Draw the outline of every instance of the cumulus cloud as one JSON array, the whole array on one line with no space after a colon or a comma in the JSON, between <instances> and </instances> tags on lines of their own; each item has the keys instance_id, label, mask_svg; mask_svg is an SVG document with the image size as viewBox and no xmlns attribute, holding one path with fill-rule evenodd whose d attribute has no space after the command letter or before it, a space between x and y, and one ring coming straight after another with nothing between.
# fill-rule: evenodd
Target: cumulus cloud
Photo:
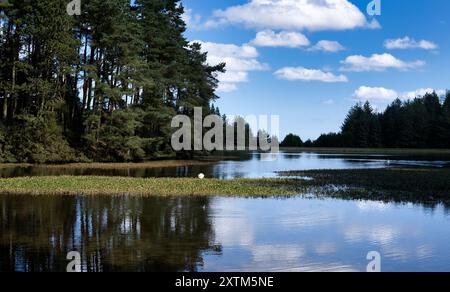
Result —
<instances>
[{"instance_id":1,"label":"cumulus cloud","mask_svg":"<svg viewBox=\"0 0 450 292\"><path fill-rule=\"evenodd\" d=\"M256 48L252 46L248 45L244 45L240 46L233 44L226 44L209 42L193 41L202 45L203 50L207 51L210 55L221 58L231 57L236 58L255 58L259 56L259 54Z\"/></svg>"},{"instance_id":2,"label":"cumulus cloud","mask_svg":"<svg viewBox=\"0 0 450 292\"><path fill-rule=\"evenodd\" d=\"M277 33L271 30L266 30L257 33L255 39L250 42L251 45L263 47L280 47L297 48L305 46L309 46L310 44L309 40L302 34L297 32L290 32L284 31Z\"/></svg>"},{"instance_id":3,"label":"cumulus cloud","mask_svg":"<svg viewBox=\"0 0 450 292\"><path fill-rule=\"evenodd\" d=\"M388 89L381 87L375 87L361 86L361 87L357 89L354 93L354 97L360 100L376 102L389 102L394 100L398 97L398 93L394 90Z\"/></svg>"},{"instance_id":4,"label":"cumulus cloud","mask_svg":"<svg viewBox=\"0 0 450 292\"><path fill-rule=\"evenodd\" d=\"M253 256L253 260L261 265L265 264L270 265L276 262L283 262L285 263L289 261L293 262L297 262L306 255L306 250L304 246L298 245L255 245L250 248Z\"/></svg>"},{"instance_id":5,"label":"cumulus cloud","mask_svg":"<svg viewBox=\"0 0 450 292\"><path fill-rule=\"evenodd\" d=\"M437 92L435 93L439 96L443 96L446 94L446 90L441 89L425 88L421 88L414 91L404 92L400 94L400 98L403 99L413 99L417 97L422 97L428 93L430 93Z\"/></svg>"},{"instance_id":6,"label":"cumulus cloud","mask_svg":"<svg viewBox=\"0 0 450 292\"><path fill-rule=\"evenodd\" d=\"M226 63L226 73L220 73L218 77L220 82L217 91L220 92L230 92L238 89L237 83L247 82L249 80L248 76L250 71L260 71L268 69L268 65L260 63L257 59L259 53L255 47L248 45L242 45L240 46L232 44L227 44L197 41L194 42L202 44L202 51L208 52L208 64L215 65L222 63Z\"/></svg>"},{"instance_id":7,"label":"cumulus cloud","mask_svg":"<svg viewBox=\"0 0 450 292\"><path fill-rule=\"evenodd\" d=\"M238 88L236 84L234 83L232 83L220 82L216 90L218 92L226 93L236 91Z\"/></svg>"},{"instance_id":8,"label":"cumulus cloud","mask_svg":"<svg viewBox=\"0 0 450 292\"><path fill-rule=\"evenodd\" d=\"M367 27L371 29L381 29L382 27L380 23L375 19L373 19L368 23Z\"/></svg>"},{"instance_id":9,"label":"cumulus cloud","mask_svg":"<svg viewBox=\"0 0 450 292\"><path fill-rule=\"evenodd\" d=\"M368 101L376 103L389 103L393 101L398 98L402 100L409 100L413 99L417 97L422 97L428 93L436 92L440 96L446 95L446 91L441 89L425 88L421 88L413 91L403 92L399 92L395 90L382 87L374 87L362 86L356 90L353 95L356 99L364 101Z\"/></svg>"},{"instance_id":10,"label":"cumulus cloud","mask_svg":"<svg viewBox=\"0 0 450 292\"><path fill-rule=\"evenodd\" d=\"M345 50L345 47L343 46L338 42L337 41L321 40L315 45L313 46L308 50L313 51L321 51L333 53Z\"/></svg>"},{"instance_id":11,"label":"cumulus cloud","mask_svg":"<svg viewBox=\"0 0 450 292\"><path fill-rule=\"evenodd\" d=\"M188 29L201 29L202 27L202 18L200 14L195 14L192 9L186 8L185 7L185 12L182 17Z\"/></svg>"},{"instance_id":12,"label":"cumulus cloud","mask_svg":"<svg viewBox=\"0 0 450 292\"><path fill-rule=\"evenodd\" d=\"M291 81L319 81L329 83L348 82L348 78L344 75L336 75L330 72L326 72L321 70L315 69L309 69L302 67L285 67L275 72L275 75L280 79Z\"/></svg>"},{"instance_id":13,"label":"cumulus cloud","mask_svg":"<svg viewBox=\"0 0 450 292\"><path fill-rule=\"evenodd\" d=\"M384 42L384 46L388 49L415 49L434 50L438 48L438 45L430 41L424 40L417 41L407 36L406 37L397 39L389 39Z\"/></svg>"},{"instance_id":14,"label":"cumulus cloud","mask_svg":"<svg viewBox=\"0 0 450 292\"><path fill-rule=\"evenodd\" d=\"M399 59L388 53L382 54L374 54L369 57L367 57L360 55L355 55L347 57L344 61L340 62L344 65L341 69L344 71L360 72L377 71L384 71L391 68L401 70L408 70L421 67L426 63L420 60L409 62L403 61Z\"/></svg>"},{"instance_id":15,"label":"cumulus cloud","mask_svg":"<svg viewBox=\"0 0 450 292\"><path fill-rule=\"evenodd\" d=\"M379 23L369 22L361 11L353 4L347 0L251 0L244 4L229 7L223 10L219 10L215 11L213 17L205 23L205 27L215 27L227 24L242 24L248 27L268 29L291 30L308 30L312 31L335 30L346 30L358 28L380 28Z\"/></svg>"}]
</instances>

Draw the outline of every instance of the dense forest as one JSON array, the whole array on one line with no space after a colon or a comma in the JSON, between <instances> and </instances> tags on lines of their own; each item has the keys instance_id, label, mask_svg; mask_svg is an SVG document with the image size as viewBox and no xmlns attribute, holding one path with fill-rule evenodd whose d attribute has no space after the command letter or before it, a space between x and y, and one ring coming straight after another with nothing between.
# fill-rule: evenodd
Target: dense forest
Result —
<instances>
[{"instance_id":1,"label":"dense forest","mask_svg":"<svg viewBox=\"0 0 450 292\"><path fill-rule=\"evenodd\" d=\"M170 121L175 114L192 114L192 107L203 107L205 115L219 112L212 104L216 99L217 73L224 72L225 64L211 66L206 63L207 55L203 53L199 44L189 42L184 36L186 25L182 18L184 10L179 0L82 0L81 16L69 16L66 10L69 0L9 0L0 2L0 162L28 162L107 161L135 161L173 155L170 145L171 128Z\"/></svg>"},{"instance_id":2,"label":"dense forest","mask_svg":"<svg viewBox=\"0 0 450 292\"><path fill-rule=\"evenodd\" d=\"M358 104L351 108L342 126L340 133L333 133L321 135L315 142L307 141L303 143L300 138L294 139L291 133L280 146L291 147L298 147L299 141L301 146L308 147L350 147L377 148L381 147L390 148L450 148L450 92L448 92L443 102L436 93L429 93L422 97L406 101L396 100L381 113L375 111L369 102Z\"/></svg>"},{"instance_id":3,"label":"dense forest","mask_svg":"<svg viewBox=\"0 0 450 292\"><path fill-rule=\"evenodd\" d=\"M225 71L225 63L214 66L207 64L207 54L202 52L200 44L189 42L184 35L186 25L182 18L184 9L179 0L82 0L81 16L70 16L66 11L68 0L9 0L0 2L0 162L29 162L33 163L87 161L135 161L175 156L170 145L171 135L170 121L175 114L193 115L193 107L202 107L204 115L221 113L212 103L219 97L214 93L218 83L217 74ZM298 136L289 135L281 146L292 146L450 148L450 93L443 102L436 94L429 94L421 98L404 102L397 100L382 113L375 112L369 104L359 104L352 108L343 125L341 132L322 135L318 140L302 142ZM246 132L253 137L247 124Z\"/></svg>"}]
</instances>

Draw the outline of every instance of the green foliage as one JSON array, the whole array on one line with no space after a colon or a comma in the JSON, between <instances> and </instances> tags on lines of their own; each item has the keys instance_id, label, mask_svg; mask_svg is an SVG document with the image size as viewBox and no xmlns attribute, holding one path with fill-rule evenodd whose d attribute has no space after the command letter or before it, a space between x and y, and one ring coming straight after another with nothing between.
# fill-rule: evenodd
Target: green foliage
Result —
<instances>
[{"instance_id":1,"label":"green foliage","mask_svg":"<svg viewBox=\"0 0 450 292\"><path fill-rule=\"evenodd\" d=\"M398 99L388 106L386 110L380 114L374 112L371 106L368 102L364 105L358 104L351 109L344 122L341 133L332 133L320 136L314 143L314 146L321 147L363 147L376 148L380 147L393 148L450 148L450 94L448 94L442 105L436 93L427 94L422 98L417 98L411 101L407 101L403 102Z\"/></svg>"},{"instance_id":2,"label":"green foliage","mask_svg":"<svg viewBox=\"0 0 450 292\"><path fill-rule=\"evenodd\" d=\"M6 161L51 162L74 161L77 157L84 159L82 152L92 159L102 161L135 161L164 156L172 156L170 145L170 120L181 108L189 114L196 105L212 111L211 102L218 98L215 94L218 82L216 78L217 72L224 72L224 64L209 66L199 44L190 44L183 34L187 28L182 18L184 9L179 0L140 0L136 1L120 0L83 0L82 16L70 17L66 12L67 0L42 0L38 1L13 1L0 7L1 20L0 45L0 124L5 125L0 132L0 160Z\"/></svg>"},{"instance_id":3,"label":"green foliage","mask_svg":"<svg viewBox=\"0 0 450 292\"><path fill-rule=\"evenodd\" d=\"M308 143L309 146L305 146L308 147L314 146L317 147L344 147L345 144L344 141L343 135L340 133L330 133L328 134L324 134L319 137L316 141Z\"/></svg>"},{"instance_id":4,"label":"green foliage","mask_svg":"<svg viewBox=\"0 0 450 292\"><path fill-rule=\"evenodd\" d=\"M7 134L4 128L5 127L0 126L0 163L7 162L16 162L14 157L11 153L11 146L7 141Z\"/></svg>"},{"instance_id":5,"label":"green foliage","mask_svg":"<svg viewBox=\"0 0 450 292\"><path fill-rule=\"evenodd\" d=\"M381 144L381 127L379 117L373 110L370 104L367 101L364 105L358 104L351 109L342 127L342 141L339 143L353 147L379 147Z\"/></svg>"},{"instance_id":6,"label":"green foliage","mask_svg":"<svg viewBox=\"0 0 450 292\"><path fill-rule=\"evenodd\" d=\"M282 147L303 147L303 142L300 137L291 133L292 134L287 135L280 145Z\"/></svg>"},{"instance_id":7,"label":"green foliage","mask_svg":"<svg viewBox=\"0 0 450 292\"><path fill-rule=\"evenodd\" d=\"M98 125L99 117L95 116L91 116L86 120L88 128L87 134L83 137L87 148L86 153L95 160L100 161L120 161L139 160L144 158L146 152L143 150L145 139L136 136L137 128L141 126L140 115L136 112L128 109L115 111L109 116L105 117L105 120Z\"/></svg>"},{"instance_id":8,"label":"green foliage","mask_svg":"<svg viewBox=\"0 0 450 292\"><path fill-rule=\"evenodd\" d=\"M13 126L9 132L9 137L6 143L10 145L10 151L18 162L40 163L49 162L62 162L71 161L75 162L85 160L83 156L77 153L74 149L70 147L68 142L64 139L61 127L59 126L54 113L46 113L45 115L36 117L28 115L22 115L17 117Z\"/></svg>"},{"instance_id":9,"label":"green foliage","mask_svg":"<svg viewBox=\"0 0 450 292\"><path fill-rule=\"evenodd\" d=\"M83 141L86 148L85 153L94 160L99 161L113 161L117 162L134 161L141 161L147 159L156 158L170 153L170 142L169 138L172 130L169 128L171 116L171 114L153 110L146 111L138 107L133 108L119 109L101 118L94 115L87 118L85 125L87 131L83 137Z\"/></svg>"},{"instance_id":10,"label":"green foliage","mask_svg":"<svg viewBox=\"0 0 450 292\"><path fill-rule=\"evenodd\" d=\"M306 147L313 147L314 145L312 140L311 139L307 139L309 140L305 141L303 146Z\"/></svg>"}]
</instances>

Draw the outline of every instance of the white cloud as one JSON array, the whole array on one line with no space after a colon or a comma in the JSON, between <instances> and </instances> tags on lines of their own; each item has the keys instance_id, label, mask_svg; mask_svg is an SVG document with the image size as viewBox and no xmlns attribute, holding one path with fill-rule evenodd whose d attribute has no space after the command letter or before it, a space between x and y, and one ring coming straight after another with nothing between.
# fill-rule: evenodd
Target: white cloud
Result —
<instances>
[{"instance_id":1,"label":"white cloud","mask_svg":"<svg viewBox=\"0 0 450 292\"><path fill-rule=\"evenodd\" d=\"M204 25L207 27L216 27L226 24L242 24L248 27L268 29L295 30L308 30L312 31L335 30L345 30L365 27L368 28L380 28L378 23L368 22L364 14L353 4L347 0L251 0L245 4L233 6L227 8L223 10L218 10L214 12L214 16Z\"/></svg>"},{"instance_id":2,"label":"white cloud","mask_svg":"<svg viewBox=\"0 0 450 292\"><path fill-rule=\"evenodd\" d=\"M388 89L381 87L375 87L361 86L361 87L357 89L354 93L354 97L360 100L375 102L389 102L394 100L398 97L398 93L394 90Z\"/></svg>"},{"instance_id":3,"label":"white cloud","mask_svg":"<svg viewBox=\"0 0 450 292\"><path fill-rule=\"evenodd\" d=\"M335 244L330 242L322 242L315 246L315 251L318 255L322 255L322 256L336 253L337 248Z\"/></svg>"},{"instance_id":4,"label":"white cloud","mask_svg":"<svg viewBox=\"0 0 450 292\"><path fill-rule=\"evenodd\" d=\"M421 88L414 91L406 92L400 94L400 98L403 99L413 99L417 97L422 97L428 93L430 93L437 92L435 93L439 96L443 96L446 94L446 90L441 89L425 88Z\"/></svg>"},{"instance_id":5,"label":"white cloud","mask_svg":"<svg viewBox=\"0 0 450 292\"><path fill-rule=\"evenodd\" d=\"M277 33L271 30L266 30L257 33L255 39L250 42L251 45L263 47L281 47L296 48L304 46L309 46L310 44L309 40L301 33L284 31Z\"/></svg>"},{"instance_id":6,"label":"white cloud","mask_svg":"<svg viewBox=\"0 0 450 292\"><path fill-rule=\"evenodd\" d=\"M373 20L369 22L371 23L368 23L367 27L371 29L380 29L382 28L381 24L375 19L371 19Z\"/></svg>"},{"instance_id":7,"label":"white cloud","mask_svg":"<svg viewBox=\"0 0 450 292\"><path fill-rule=\"evenodd\" d=\"M388 49L415 49L434 50L438 48L438 45L430 41L424 40L417 41L407 36L406 37L397 39L389 39L384 42L384 46Z\"/></svg>"},{"instance_id":8,"label":"white cloud","mask_svg":"<svg viewBox=\"0 0 450 292\"><path fill-rule=\"evenodd\" d=\"M392 208L392 205L379 201L360 201L355 203L357 207L360 211L367 212L382 212L388 210Z\"/></svg>"},{"instance_id":9,"label":"white cloud","mask_svg":"<svg viewBox=\"0 0 450 292\"><path fill-rule=\"evenodd\" d=\"M263 264L272 265L276 262L285 262L283 263L292 262L299 262L301 258L306 255L306 250L303 246L299 245L257 245L250 247L253 257L253 261L258 263L258 267Z\"/></svg>"},{"instance_id":10,"label":"white cloud","mask_svg":"<svg viewBox=\"0 0 450 292\"><path fill-rule=\"evenodd\" d=\"M333 99L329 99L324 101L321 103L324 105L334 105L334 103L335 103Z\"/></svg>"},{"instance_id":11,"label":"white cloud","mask_svg":"<svg viewBox=\"0 0 450 292\"><path fill-rule=\"evenodd\" d=\"M259 56L259 54L256 48L252 46L248 45L244 45L240 46L232 44L227 44L207 42L197 41L193 41L202 45L203 50L209 52L213 56L221 58L229 57L238 58L255 58Z\"/></svg>"},{"instance_id":12,"label":"white cloud","mask_svg":"<svg viewBox=\"0 0 450 292\"><path fill-rule=\"evenodd\" d=\"M220 73L218 77L219 82L218 92L230 92L238 89L237 83L248 82L249 78L248 79L249 72L267 70L268 66L259 62L256 58L260 55L255 47L248 45L244 45L240 46L232 44L226 44L198 41L194 42L202 44L202 51L208 52L208 63L212 65L216 65L220 63L226 63L226 73Z\"/></svg>"},{"instance_id":13,"label":"white cloud","mask_svg":"<svg viewBox=\"0 0 450 292\"><path fill-rule=\"evenodd\" d=\"M417 68L425 65L425 62L419 60L411 62L406 62L399 59L388 53L382 54L374 54L370 57L366 57L361 55L355 55L347 57L344 61L340 62L345 66L341 68L344 71L360 72L375 71L384 71L388 69L392 68L400 70L407 70Z\"/></svg>"},{"instance_id":14,"label":"white cloud","mask_svg":"<svg viewBox=\"0 0 450 292\"><path fill-rule=\"evenodd\" d=\"M183 19L188 29L200 29L202 28L202 24L201 23L202 19L201 15L197 14L194 14L192 9L186 8L185 7L185 12L182 16Z\"/></svg>"},{"instance_id":15,"label":"white cloud","mask_svg":"<svg viewBox=\"0 0 450 292\"><path fill-rule=\"evenodd\" d=\"M238 88L236 84L232 83L220 82L216 90L217 92L224 93L232 92L237 90Z\"/></svg>"},{"instance_id":16,"label":"white cloud","mask_svg":"<svg viewBox=\"0 0 450 292\"><path fill-rule=\"evenodd\" d=\"M384 246L392 245L397 238L401 235L402 231L398 228L394 226L382 225L370 226L356 225L347 228L344 233L345 238L350 242L366 242L368 241L377 244L381 244Z\"/></svg>"},{"instance_id":17,"label":"white cloud","mask_svg":"<svg viewBox=\"0 0 450 292\"><path fill-rule=\"evenodd\" d=\"M382 87L374 87L362 86L356 90L353 95L356 99L364 101L368 101L376 103L382 103L386 104L391 102L398 98L402 100L409 100L413 99L417 97L422 97L426 94L436 92L440 96L445 95L446 91L441 89L423 88L418 89L413 91L403 92L399 92L395 90Z\"/></svg>"},{"instance_id":18,"label":"white cloud","mask_svg":"<svg viewBox=\"0 0 450 292\"><path fill-rule=\"evenodd\" d=\"M347 76L343 75L336 75L330 72L326 72L321 70L315 69L309 69L302 67L285 67L275 72L275 75L280 79L291 81L319 81L329 83L344 82L348 82Z\"/></svg>"},{"instance_id":19,"label":"white cloud","mask_svg":"<svg viewBox=\"0 0 450 292\"><path fill-rule=\"evenodd\" d=\"M339 42L336 41L322 40L308 50L313 51L320 51L329 52L333 53L345 50L345 46L344 48Z\"/></svg>"}]
</instances>

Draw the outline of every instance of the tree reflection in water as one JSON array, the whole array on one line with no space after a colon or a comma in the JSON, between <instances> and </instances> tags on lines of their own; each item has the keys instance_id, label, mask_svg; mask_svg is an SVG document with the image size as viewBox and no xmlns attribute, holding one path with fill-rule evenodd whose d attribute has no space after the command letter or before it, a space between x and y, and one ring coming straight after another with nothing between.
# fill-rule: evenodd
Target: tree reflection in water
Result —
<instances>
[{"instance_id":1,"label":"tree reflection in water","mask_svg":"<svg viewBox=\"0 0 450 292\"><path fill-rule=\"evenodd\" d=\"M0 271L65 271L68 263L66 256L69 251L77 251L81 253L83 271L197 271L202 265L202 254L207 251L220 252L220 247L213 246L214 238L212 224L210 220L210 198L148 198L124 196L116 197L52 197L8 196L0 196L1 221L0 226Z\"/></svg>"}]
</instances>

